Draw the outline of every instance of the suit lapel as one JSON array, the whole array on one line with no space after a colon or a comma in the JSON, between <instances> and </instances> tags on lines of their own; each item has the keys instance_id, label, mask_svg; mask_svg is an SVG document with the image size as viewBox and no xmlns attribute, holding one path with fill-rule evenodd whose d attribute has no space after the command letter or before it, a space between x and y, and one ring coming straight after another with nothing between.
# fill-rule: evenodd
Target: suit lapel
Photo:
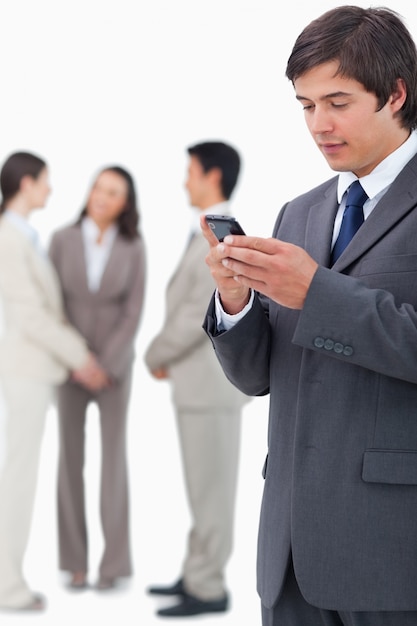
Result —
<instances>
[{"instance_id":1,"label":"suit lapel","mask_svg":"<svg viewBox=\"0 0 417 626\"><path fill-rule=\"evenodd\" d=\"M312 258L320 265L328 267L330 262L330 252L335 216L338 208L336 190L337 192L337 181L326 191L323 201L311 206L307 220L305 248Z\"/></svg>"},{"instance_id":2,"label":"suit lapel","mask_svg":"<svg viewBox=\"0 0 417 626\"><path fill-rule=\"evenodd\" d=\"M119 233L115 239L112 246L109 257L108 257L97 294L108 291L117 279L120 270L123 266L124 258L124 242Z\"/></svg>"},{"instance_id":3,"label":"suit lapel","mask_svg":"<svg viewBox=\"0 0 417 626\"><path fill-rule=\"evenodd\" d=\"M90 292L88 287L87 274L87 266L84 246L81 227L79 225L75 225L72 232L72 236L69 240L72 252L72 267L75 275L74 282L79 289L83 291L85 296L89 296Z\"/></svg>"},{"instance_id":4,"label":"suit lapel","mask_svg":"<svg viewBox=\"0 0 417 626\"><path fill-rule=\"evenodd\" d=\"M195 233L192 237L189 238L183 251L182 255L179 260L175 269L168 282L168 289L174 283L177 276L180 272L181 268L187 263L191 253L192 248L196 246L200 238L200 234Z\"/></svg>"},{"instance_id":5,"label":"suit lapel","mask_svg":"<svg viewBox=\"0 0 417 626\"><path fill-rule=\"evenodd\" d=\"M42 254L35 250L32 245L28 242L32 263L32 268L37 278L38 283L45 295L48 302L55 311L60 311L62 302L59 282L54 269L48 258L42 256Z\"/></svg>"}]
</instances>

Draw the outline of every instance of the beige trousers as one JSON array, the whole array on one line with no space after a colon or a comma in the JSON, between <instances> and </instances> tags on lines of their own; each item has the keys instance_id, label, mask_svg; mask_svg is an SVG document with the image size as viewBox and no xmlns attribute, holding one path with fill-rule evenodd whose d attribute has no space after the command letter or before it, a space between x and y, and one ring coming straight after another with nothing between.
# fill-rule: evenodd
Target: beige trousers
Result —
<instances>
[{"instance_id":1,"label":"beige trousers","mask_svg":"<svg viewBox=\"0 0 417 626\"><path fill-rule=\"evenodd\" d=\"M177 418L185 482L192 521L192 526L189 533L187 551L183 565L183 579L187 591L203 600L218 599L226 594L225 568L232 551L239 454L240 445L241 409L225 409L196 410L178 410Z\"/></svg>"},{"instance_id":2,"label":"beige trousers","mask_svg":"<svg viewBox=\"0 0 417 626\"><path fill-rule=\"evenodd\" d=\"M1 440L0 479L0 608L23 608L32 601L33 595L24 578L23 565L31 524L38 472L39 458L47 410L52 398L53 388L50 384L22 379L3 377L1 381L2 405L4 412L1 419L0 436Z\"/></svg>"}]
</instances>

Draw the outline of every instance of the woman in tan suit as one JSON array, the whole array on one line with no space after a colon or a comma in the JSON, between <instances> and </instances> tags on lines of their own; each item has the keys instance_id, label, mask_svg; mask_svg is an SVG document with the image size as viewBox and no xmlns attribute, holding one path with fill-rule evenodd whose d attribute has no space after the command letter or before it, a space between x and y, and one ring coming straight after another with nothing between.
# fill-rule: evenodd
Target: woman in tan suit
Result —
<instances>
[{"instance_id":1,"label":"woman in tan suit","mask_svg":"<svg viewBox=\"0 0 417 626\"><path fill-rule=\"evenodd\" d=\"M46 413L52 398L54 385L63 381L71 371L87 385L89 381L94 388L94 359L87 349L86 342L67 322L64 316L58 280L53 267L38 245L37 234L27 220L34 209L44 207L50 191L47 166L44 160L30 153L20 152L11 155L3 165L0 176L2 199L0 207L0 298L3 322L0 334L0 387L2 411L0 419L0 609L41 610L45 607L45 599L30 589L23 575L23 562L29 534L35 493L40 451Z\"/></svg>"},{"instance_id":2,"label":"woman in tan suit","mask_svg":"<svg viewBox=\"0 0 417 626\"><path fill-rule=\"evenodd\" d=\"M106 383L99 392L91 392L75 379L61 386L59 393L60 446L58 488L58 508L60 568L71 574L70 588L83 589L87 586L88 564L88 548L83 476L84 458L84 433L87 408L90 402L96 402L100 413L102 469L101 478L100 508L104 545L96 588L102 590L114 587L120 578L131 576L132 571L129 536L129 511L126 451L126 421L130 391L135 337L142 312L145 283L145 253L143 240L138 229L139 216L133 179L126 170L118 166L104 168L98 175L89 193L86 205L76 223L55 233L51 241L50 256L60 277L66 312L70 321L86 339L106 374Z\"/></svg>"}]
</instances>

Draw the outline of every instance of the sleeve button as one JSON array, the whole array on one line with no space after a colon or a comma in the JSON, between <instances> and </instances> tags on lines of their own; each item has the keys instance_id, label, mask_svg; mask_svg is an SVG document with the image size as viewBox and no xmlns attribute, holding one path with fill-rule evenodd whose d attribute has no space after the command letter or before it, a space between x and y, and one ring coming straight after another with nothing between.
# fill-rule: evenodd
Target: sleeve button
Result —
<instances>
[{"instance_id":1,"label":"sleeve button","mask_svg":"<svg viewBox=\"0 0 417 626\"><path fill-rule=\"evenodd\" d=\"M325 342L323 338L321 337L316 337L314 340L314 346L318 348L322 348L323 347Z\"/></svg>"}]
</instances>

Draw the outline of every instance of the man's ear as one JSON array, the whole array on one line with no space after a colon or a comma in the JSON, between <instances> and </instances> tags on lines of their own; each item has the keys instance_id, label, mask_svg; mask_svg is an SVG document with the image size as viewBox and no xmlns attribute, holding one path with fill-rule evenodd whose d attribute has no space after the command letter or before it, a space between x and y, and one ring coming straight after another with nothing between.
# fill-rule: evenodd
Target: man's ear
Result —
<instances>
[{"instance_id":1,"label":"man's ear","mask_svg":"<svg viewBox=\"0 0 417 626\"><path fill-rule=\"evenodd\" d=\"M206 172L209 177L212 184L217 186L219 189L221 186L222 176L222 172L220 168L216 167L215 167Z\"/></svg>"},{"instance_id":2,"label":"man's ear","mask_svg":"<svg viewBox=\"0 0 417 626\"><path fill-rule=\"evenodd\" d=\"M390 103L394 110L395 113L400 110L404 104L407 97L407 90L404 79L397 79L396 85L395 89L391 95Z\"/></svg>"}]
</instances>

